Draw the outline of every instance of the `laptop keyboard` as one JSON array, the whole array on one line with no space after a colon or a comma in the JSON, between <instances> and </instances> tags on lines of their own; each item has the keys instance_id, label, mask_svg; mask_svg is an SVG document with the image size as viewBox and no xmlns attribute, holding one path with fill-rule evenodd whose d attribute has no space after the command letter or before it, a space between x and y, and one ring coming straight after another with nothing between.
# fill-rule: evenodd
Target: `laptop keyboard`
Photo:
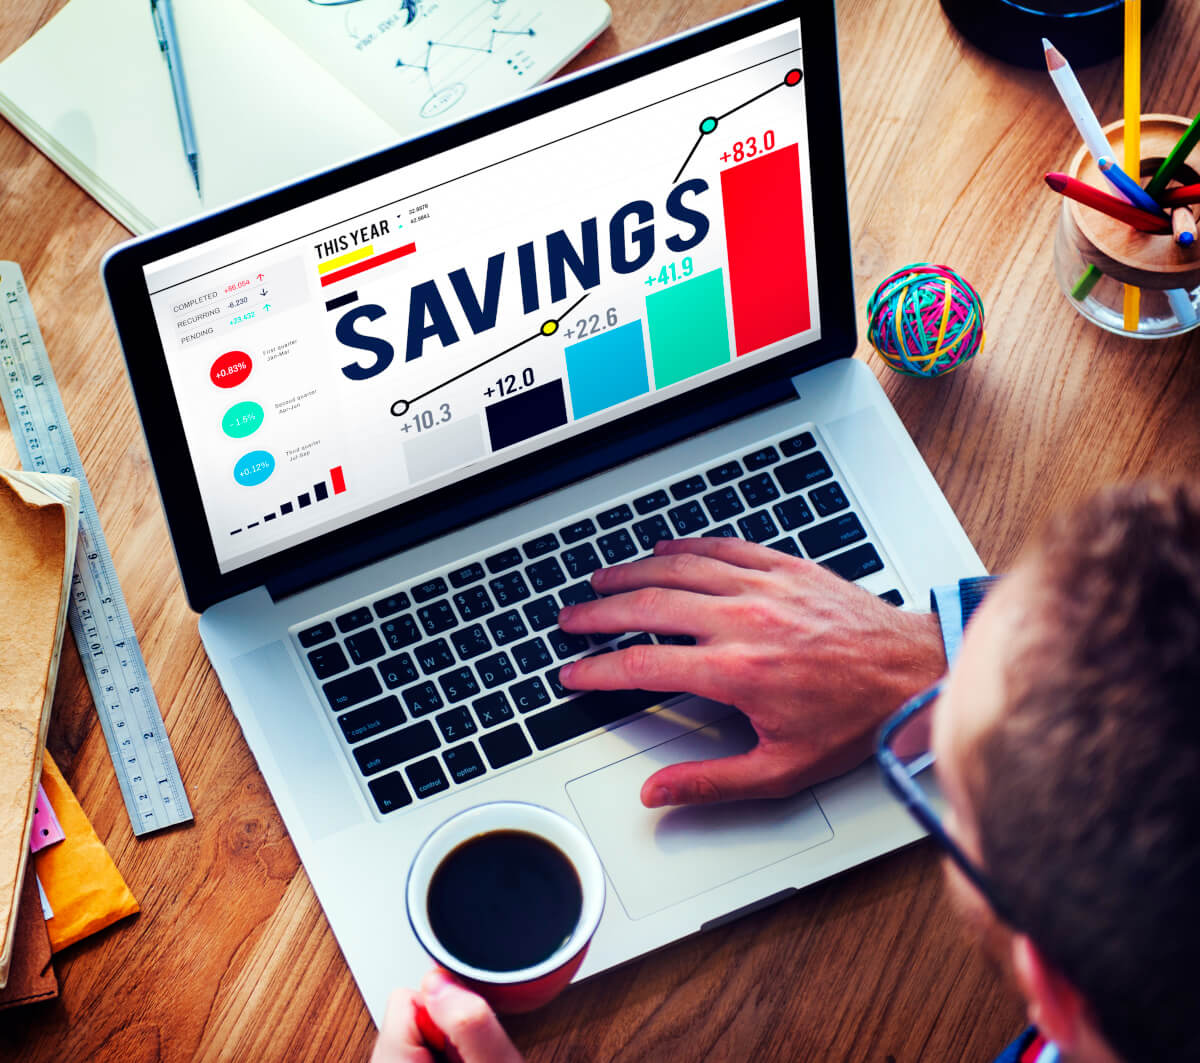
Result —
<instances>
[{"instance_id":1,"label":"laptop keyboard","mask_svg":"<svg viewBox=\"0 0 1200 1063\"><path fill-rule=\"evenodd\" d=\"M643 691L573 692L558 683L561 665L581 657L648 643L689 644L691 638L637 633L570 634L556 627L560 607L596 599L588 578L595 569L648 555L658 540L698 535L740 537L798 557L813 558L847 580L860 580L886 568L833 464L811 430L790 433L539 532L492 552L386 590L291 628L320 697L341 736L345 750L379 814L387 814L537 756L672 697ZM897 606L904 603L898 589L880 595Z\"/></svg>"}]
</instances>

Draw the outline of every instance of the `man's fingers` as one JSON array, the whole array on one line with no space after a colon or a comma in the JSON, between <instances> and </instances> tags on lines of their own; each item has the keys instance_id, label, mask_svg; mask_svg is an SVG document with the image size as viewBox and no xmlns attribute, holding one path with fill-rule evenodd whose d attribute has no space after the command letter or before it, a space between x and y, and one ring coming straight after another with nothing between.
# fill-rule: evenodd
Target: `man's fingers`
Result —
<instances>
[{"instance_id":1,"label":"man's fingers","mask_svg":"<svg viewBox=\"0 0 1200 1063\"><path fill-rule=\"evenodd\" d=\"M459 985L443 971L437 970L428 973L422 983L422 994L427 1011L465 1063L522 1063L521 1057L505 1033L493 1011L481 997Z\"/></svg>"},{"instance_id":2,"label":"man's fingers","mask_svg":"<svg viewBox=\"0 0 1200 1063\"><path fill-rule=\"evenodd\" d=\"M663 692L685 691L718 701L728 700L721 672L707 652L697 648L654 645L639 645L633 647L575 661L563 667L559 677L566 687L579 690L643 690Z\"/></svg>"},{"instance_id":3,"label":"man's fingers","mask_svg":"<svg viewBox=\"0 0 1200 1063\"><path fill-rule=\"evenodd\" d=\"M713 760L678 763L661 769L646 780L641 791L642 804L650 808L679 805L703 804L751 798L776 798L789 796L803 787L795 768L786 758L775 757L758 747L748 753Z\"/></svg>"},{"instance_id":4,"label":"man's fingers","mask_svg":"<svg viewBox=\"0 0 1200 1063\"><path fill-rule=\"evenodd\" d=\"M708 634L713 626L714 611L719 608L719 600L708 595L679 590L667 590L656 587L647 587L614 596L563 608L559 615L559 626L566 631L576 633L646 631L667 635L688 635L698 637Z\"/></svg>"},{"instance_id":5,"label":"man's fingers","mask_svg":"<svg viewBox=\"0 0 1200 1063\"><path fill-rule=\"evenodd\" d=\"M733 565L695 552L678 550L672 553L659 555L596 570L591 577L593 587L602 594L611 595L648 587L657 587L687 591L710 595L731 595L750 588L754 573L745 567Z\"/></svg>"},{"instance_id":6,"label":"man's fingers","mask_svg":"<svg viewBox=\"0 0 1200 1063\"><path fill-rule=\"evenodd\" d=\"M776 568L786 556L767 547L734 537L713 537L709 538L690 538L659 541L653 550L657 558L685 554L710 558L743 568L765 572Z\"/></svg>"}]
</instances>

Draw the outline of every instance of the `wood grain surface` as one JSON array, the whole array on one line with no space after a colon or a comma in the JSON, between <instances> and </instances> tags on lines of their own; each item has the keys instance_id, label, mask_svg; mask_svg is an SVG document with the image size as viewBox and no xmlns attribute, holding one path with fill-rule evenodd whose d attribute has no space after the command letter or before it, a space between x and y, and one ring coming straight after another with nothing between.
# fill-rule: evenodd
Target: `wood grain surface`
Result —
<instances>
[{"instance_id":1,"label":"wood grain surface","mask_svg":"<svg viewBox=\"0 0 1200 1063\"><path fill-rule=\"evenodd\" d=\"M195 824L138 841L132 833L73 643L67 639L49 745L142 905L142 914L60 955L61 999L0 1018L0 1059L30 1061L367 1060L374 1036L372 1024L205 654L179 584L147 457L97 273L100 258L127 233L9 126L0 124L0 258L16 260L24 271L195 815ZM1052 279L1051 248L1059 204L1041 174L1066 167L1078 139L1045 73L1004 66L962 42L934 0L843 0L839 21L856 293L860 308L882 276L912 261L950 264L980 288L987 311L987 348L974 364L946 379L926 382L892 375L863 343L859 355L876 371L986 564L1003 570L1047 512L1075 502L1102 483L1139 474L1184 474L1200 470L1200 335L1152 344L1111 337L1078 317ZM990 1061L1022 1022L1022 1008L961 931L942 894L937 856L920 845L806 890L791 900L575 986L545 1010L507 1024L532 1061ZM1175 0L1145 40L1143 100L1148 111L1193 115L1200 106L1200 5ZM739 8L738 0L612 0L613 25L580 63L607 58ZM4 0L0 7L0 57L10 53L57 10L62 0ZM1079 74L1102 122L1120 115L1119 61ZM9 433L0 431L0 466L17 462Z\"/></svg>"}]
</instances>

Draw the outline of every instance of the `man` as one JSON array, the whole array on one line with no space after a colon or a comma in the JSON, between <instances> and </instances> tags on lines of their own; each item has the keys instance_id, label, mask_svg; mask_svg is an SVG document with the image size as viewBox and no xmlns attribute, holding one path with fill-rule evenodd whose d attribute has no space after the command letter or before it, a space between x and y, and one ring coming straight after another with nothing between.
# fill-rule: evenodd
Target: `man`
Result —
<instances>
[{"instance_id":1,"label":"man","mask_svg":"<svg viewBox=\"0 0 1200 1063\"><path fill-rule=\"evenodd\" d=\"M986 599L944 684L914 698L884 727L879 756L891 781L948 854L947 877L952 898L991 953L1013 977L1035 1026L1002 1059L1102 1063L1200 1060L1200 1029L1195 1020L1200 929L1194 906L1200 895L1200 489L1141 485L1111 489L1053 525ZM648 805L785 794L861 762L882 716L945 669L937 617L897 613L811 565L736 541L661 543L655 558L595 573L595 587L611 597L563 611L562 627L575 631L641 629L696 636L695 647L648 647L579 662L563 679L578 687L686 689L735 704L750 717L760 737L758 748L739 758L666 768L648 780L641 795ZM519 1057L486 1004L439 972L432 972L417 994L395 993L373 1057L376 1063L429 1061L414 1023L414 1003L422 1002L467 1063L517 1063ZM942 818L925 799L928 758L916 758L931 727L937 779L949 807Z\"/></svg>"}]
</instances>

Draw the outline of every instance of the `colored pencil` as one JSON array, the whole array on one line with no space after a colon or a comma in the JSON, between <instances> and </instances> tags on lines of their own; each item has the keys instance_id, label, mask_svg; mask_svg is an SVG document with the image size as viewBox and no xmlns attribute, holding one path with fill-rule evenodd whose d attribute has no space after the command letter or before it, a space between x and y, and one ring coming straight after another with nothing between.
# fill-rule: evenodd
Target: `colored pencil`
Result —
<instances>
[{"instance_id":1,"label":"colored pencil","mask_svg":"<svg viewBox=\"0 0 1200 1063\"><path fill-rule=\"evenodd\" d=\"M1200 140L1200 114L1198 114L1185 132L1163 161L1146 187L1146 191L1155 199L1164 190L1174 174Z\"/></svg>"},{"instance_id":2,"label":"colored pencil","mask_svg":"<svg viewBox=\"0 0 1200 1063\"><path fill-rule=\"evenodd\" d=\"M1200 183L1168 189L1158 196L1158 202L1164 207L1172 207L1200 203Z\"/></svg>"},{"instance_id":3,"label":"colored pencil","mask_svg":"<svg viewBox=\"0 0 1200 1063\"><path fill-rule=\"evenodd\" d=\"M1152 214L1114 196L1065 174L1052 172L1045 175L1045 181L1053 190L1121 221L1142 232L1164 234L1170 231L1170 224L1162 213Z\"/></svg>"},{"instance_id":4,"label":"colored pencil","mask_svg":"<svg viewBox=\"0 0 1200 1063\"><path fill-rule=\"evenodd\" d=\"M1100 157L1111 154L1112 149L1072 69L1062 54L1046 38L1042 38L1048 71L1074 123L1089 151L1098 162Z\"/></svg>"},{"instance_id":5,"label":"colored pencil","mask_svg":"<svg viewBox=\"0 0 1200 1063\"><path fill-rule=\"evenodd\" d=\"M1134 178L1117 166L1113 159L1107 156L1099 159L1099 169L1103 176L1135 207L1150 214L1166 218L1166 214L1156 201L1145 192Z\"/></svg>"},{"instance_id":6,"label":"colored pencil","mask_svg":"<svg viewBox=\"0 0 1200 1063\"><path fill-rule=\"evenodd\" d=\"M1172 228L1175 240L1179 244L1183 246L1189 246L1195 243L1197 238L1197 227L1195 217L1190 208L1186 206L1175 207L1172 213Z\"/></svg>"},{"instance_id":7,"label":"colored pencil","mask_svg":"<svg viewBox=\"0 0 1200 1063\"><path fill-rule=\"evenodd\" d=\"M1140 183L1141 156L1140 152L1141 0L1124 0L1124 117L1123 140L1124 173L1112 166L1106 171L1103 160L1097 160L1102 172L1111 180L1124 177L1128 180L1114 180L1118 187L1136 206L1156 208L1154 200L1142 190ZM1140 317L1140 288L1127 284L1124 289L1123 322L1126 331L1137 332Z\"/></svg>"}]
</instances>

